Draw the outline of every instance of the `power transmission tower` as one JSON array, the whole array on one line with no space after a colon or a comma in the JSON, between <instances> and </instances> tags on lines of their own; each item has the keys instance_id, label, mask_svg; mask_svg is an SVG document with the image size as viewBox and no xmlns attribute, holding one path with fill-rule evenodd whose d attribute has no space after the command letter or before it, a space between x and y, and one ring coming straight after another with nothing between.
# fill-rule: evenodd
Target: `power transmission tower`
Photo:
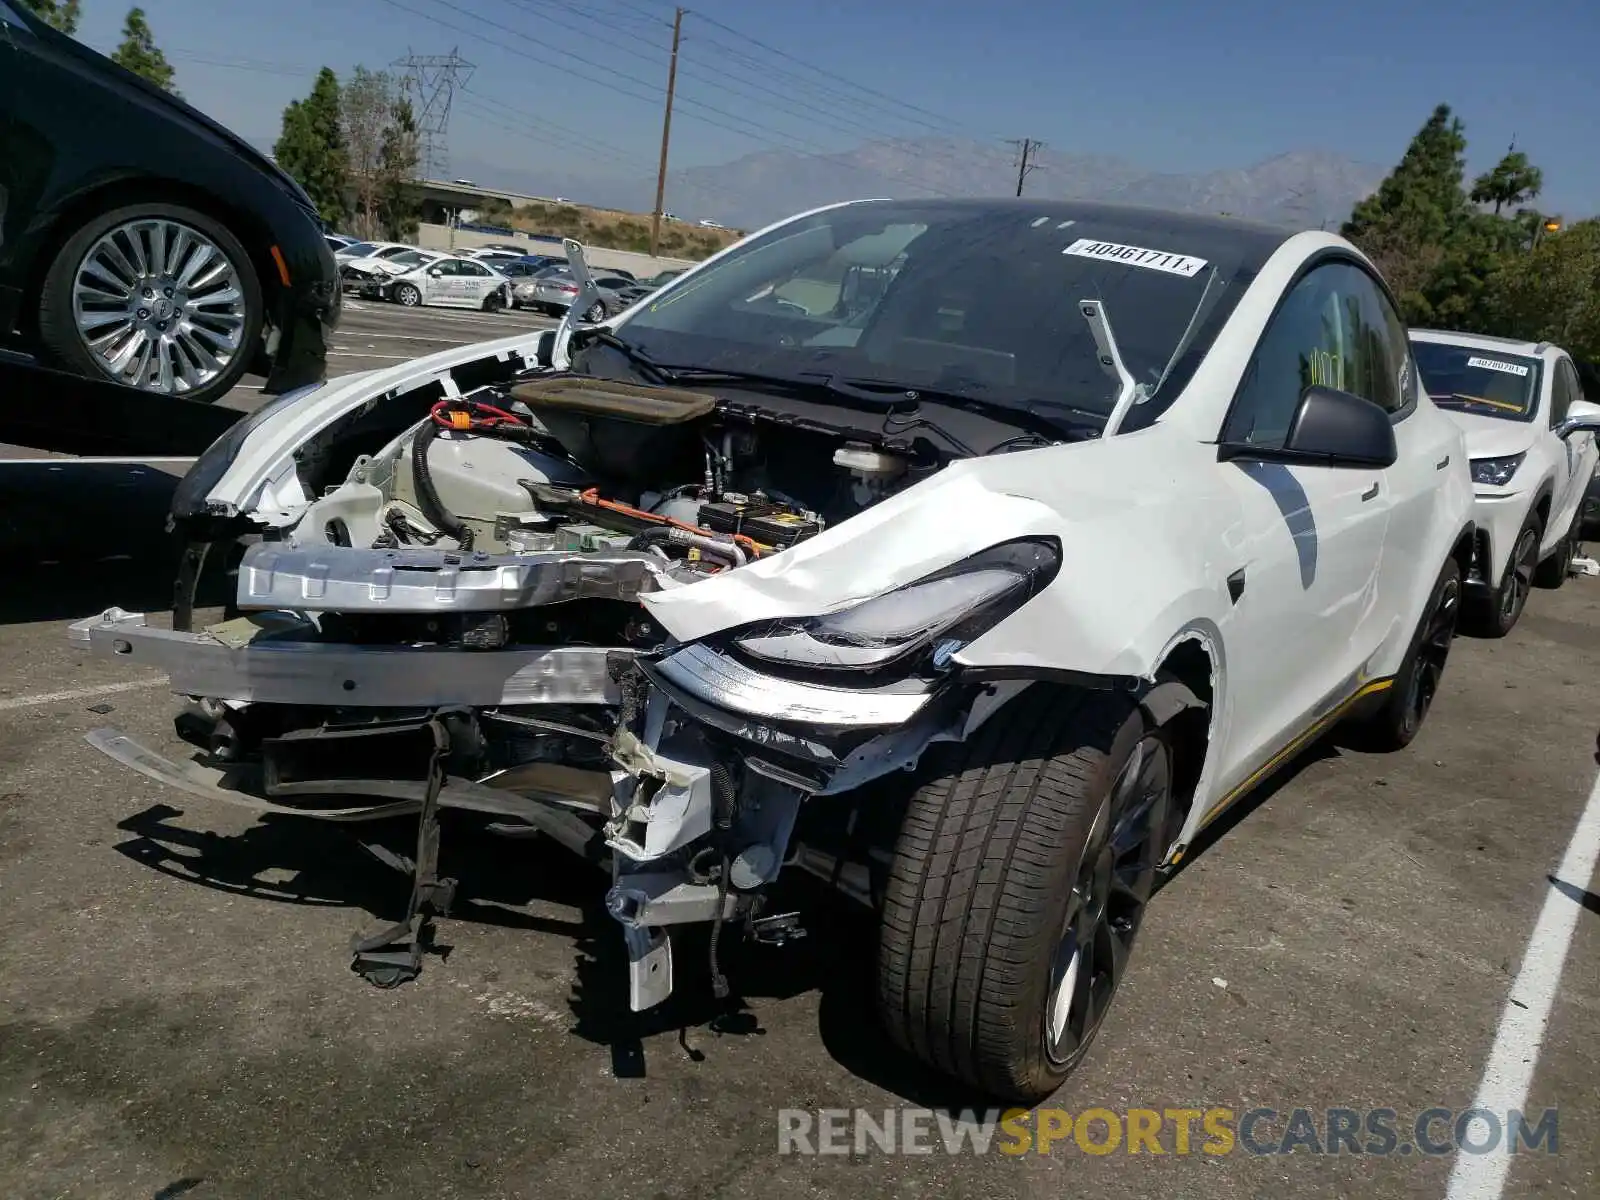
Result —
<instances>
[{"instance_id":1,"label":"power transmission tower","mask_svg":"<svg viewBox=\"0 0 1600 1200\"><path fill-rule=\"evenodd\" d=\"M650 255L654 258L658 254L660 229L663 214L664 194L667 170L671 122L682 21L685 11L682 7L676 7L675 12L663 122L656 194L652 217L650 241Z\"/></svg>"},{"instance_id":2,"label":"power transmission tower","mask_svg":"<svg viewBox=\"0 0 1600 1200\"><path fill-rule=\"evenodd\" d=\"M1016 196L1020 198L1023 194L1024 181L1037 166L1036 157L1039 150L1043 148L1044 142L1035 139L1025 138L1023 139L1009 139L1007 143L1018 149L1018 172L1016 186Z\"/></svg>"},{"instance_id":3,"label":"power transmission tower","mask_svg":"<svg viewBox=\"0 0 1600 1200\"><path fill-rule=\"evenodd\" d=\"M409 54L390 65L403 73L400 78L401 95L410 102L419 138L418 171L421 178L445 178L448 166L447 130L455 89L465 86L476 68L454 49L447 55L423 55Z\"/></svg>"}]
</instances>

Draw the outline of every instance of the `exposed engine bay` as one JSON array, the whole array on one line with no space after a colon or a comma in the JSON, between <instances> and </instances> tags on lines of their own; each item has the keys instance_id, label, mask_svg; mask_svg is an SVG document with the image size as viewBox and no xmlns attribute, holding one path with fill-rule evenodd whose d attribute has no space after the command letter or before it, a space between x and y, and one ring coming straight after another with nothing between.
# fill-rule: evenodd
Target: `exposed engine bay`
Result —
<instances>
[{"instance_id":1,"label":"exposed engine bay","mask_svg":"<svg viewBox=\"0 0 1600 1200\"><path fill-rule=\"evenodd\" d=\"M323 495L284 540L301 548L320 544L376 550L423 548L485 555L625 551L647 552L681 581L739 565L802 541L923 475L914 460L794 428L762 427L753 416L731 417L710 394L573 375L559 375L435 403L428 419L372 456L359 459L346 482Z\"/></svg>"},{"instance_id":2,"label":"exposed engine bay","mask_svg":"<svg viewBox=\"0 0 1600 1200\"><path fill-rule=\"evenodd\" d=\"M714 982L716 935L725 920L741 919L750 935L778 942L804 933L793 914L762 915L765 891L784 865L798 864L865 900L872 890L863 867L792 839L803 799L847 790L912 764L923 747L973 721L972 688L956 703L930 705L934 680L863 678L863 692L841 691L759 655L743 663L672 643L641 599L742 568L814 537L944 465L924 442L895 453L824 426L693 390L548 371L435 401L426 418L355 463L290 525L271 529L242 555L231 614L203 631L146 629L142 616L113 610L73 627L78 640L167 669L174 689L191 697L176 728L202 755L183 767L107 732L99 748L166 783L261 810L348 821L419 814L414 896L407 920L358 944L356 967L384 986L417 974L426 919L448 907L452 885L436 876L439 807L487 813L495 833L547 836L612 871L608 906L628 937L634 1009L656 1005L671 992L670 925L710 921ZM1020 602L1048 573L1021 562L1006 588Z\"/></svg>"}]
</instances>

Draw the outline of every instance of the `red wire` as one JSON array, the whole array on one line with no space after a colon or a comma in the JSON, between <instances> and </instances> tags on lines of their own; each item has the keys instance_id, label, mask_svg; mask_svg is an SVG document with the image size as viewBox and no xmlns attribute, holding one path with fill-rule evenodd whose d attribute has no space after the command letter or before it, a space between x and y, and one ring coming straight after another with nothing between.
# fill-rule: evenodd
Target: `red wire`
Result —
<instances>
[{"instance_id":1,"label":"red wire","mask_svg":"<svg viewBox=\"0 0 1600 1200\"><path fill-rule=\"evenodd\" d=\"M430 417L442 427L448 429L458 429L444 414L451 409L469 411L469 428L487 428L505 423L527 425L521 417L492 405L478 401L448 398L437 402L430 409ZM476 416L478 412L490 414L486 417Z\"/></svg>"}]
</instances>

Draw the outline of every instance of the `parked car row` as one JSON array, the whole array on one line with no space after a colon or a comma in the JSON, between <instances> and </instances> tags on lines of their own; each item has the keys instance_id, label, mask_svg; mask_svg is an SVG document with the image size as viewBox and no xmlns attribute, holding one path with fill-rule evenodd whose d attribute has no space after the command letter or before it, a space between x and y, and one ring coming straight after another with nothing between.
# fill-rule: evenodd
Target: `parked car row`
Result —
<instances>
[{"instance_id":1,"label":"parked car row","mask_svg":"<svg viewBox=\"0 0 1600 1200\"><path fill-rule=\"evenodd\" d=\"M579 292L564 256L525 253L505 243L449 252L386 242L358 242L342 235L328 235L345 287L366 298L388 300L406 307L441 305L494 309L514 307L561 315ZM628 270L599 267L591 270L601 295L582 316L589 322L605 321L682 272L670 269L641 282Z\"/></svg>"}]
</instances>

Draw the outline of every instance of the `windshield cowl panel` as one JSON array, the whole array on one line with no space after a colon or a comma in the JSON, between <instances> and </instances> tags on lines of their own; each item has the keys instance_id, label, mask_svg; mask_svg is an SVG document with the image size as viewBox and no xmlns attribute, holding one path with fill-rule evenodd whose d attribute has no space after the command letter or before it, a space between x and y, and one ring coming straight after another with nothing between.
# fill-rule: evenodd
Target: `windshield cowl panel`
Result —
<instances>
[{"instance_id":1,"label":"windshield cowl panel","mask_svg":"<svg viewBox=\"0 0 1600 1200\"><path fill-rule=\"evenodd\" d=\"M1274 242L1253 227L1092 205L997 201L883 202L825 210L771 230L628 313L617 329L654 361L684 368L794 380L866 381L874 388L923 392L957 406L963 400L1018 412L1023 429L1055 428L1075 439L1112 412L1120 384L1104 366L1078 301L1101 300L1132 381L1151 392L1150 416L1178 395Z\"/></svg>"}]
</instances>

